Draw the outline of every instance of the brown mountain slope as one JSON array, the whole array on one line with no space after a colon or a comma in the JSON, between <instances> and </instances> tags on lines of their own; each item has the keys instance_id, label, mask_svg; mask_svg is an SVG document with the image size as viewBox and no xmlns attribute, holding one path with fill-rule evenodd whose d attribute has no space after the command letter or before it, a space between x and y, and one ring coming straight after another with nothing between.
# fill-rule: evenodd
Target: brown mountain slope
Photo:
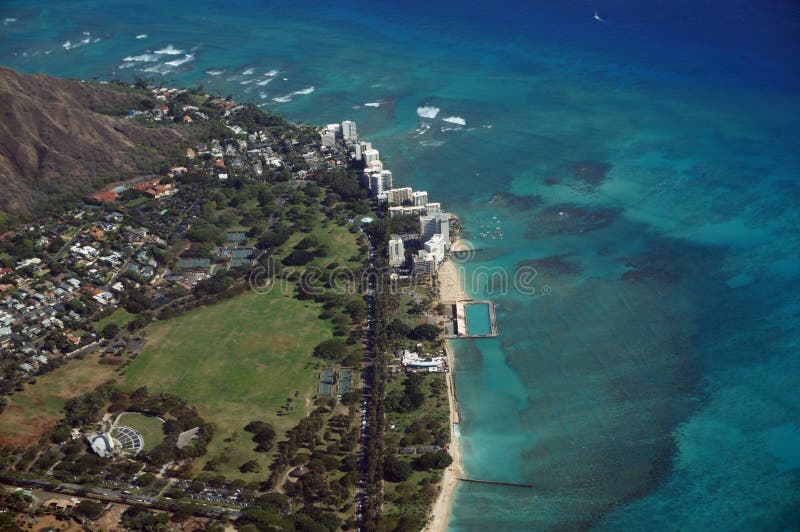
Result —
<instances>
[{"instance_id":1,"label":"brown mountain slope","mask_svg":"<svg viewBox=\"0 0 800 532\"><path fill-rule=\"evenodd\" d=\"M77 195L92 191L104 183L134 173L147 171L164 161L164 154L183 143L186 134L173 127L147 127L108 113L119 112L128 108L137 108L143 99L152 99L141 94L120 91L103 85L89 84L37 75L24 75L0 66L0 196L0 211L10 213L29 211L60 194Z\"/></svg>"}]
</instances>

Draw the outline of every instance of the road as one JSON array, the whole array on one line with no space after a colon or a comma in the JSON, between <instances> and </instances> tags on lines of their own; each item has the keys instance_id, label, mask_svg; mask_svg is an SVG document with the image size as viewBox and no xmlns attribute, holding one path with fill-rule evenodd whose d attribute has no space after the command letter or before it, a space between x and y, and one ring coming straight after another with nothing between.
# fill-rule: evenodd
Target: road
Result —
<instances>
[{"instance_id":1,"label":"road","mask_svg":"<svg viewBox=\"0 0 800 532\"><path fill-rule=\"evenodd\" d=\"M368 412L372 397L373 367L373 358L374 326L375 312L374 291L376 287L376 277L369 274L366 299L367 303L367 319L365 327L364 348L364 361L361 374L363 383L363 390L361 408L361 430L359 442L359 455L358 460L360 476L356 492L357 530L363 530L364 509L368 503L366 480L368 460L367 453L369 433L369 419ZM362 233L369 243L369 261L367 270L374 268L374 250L373 245L362 229Z\"/></svg>"}]
</instances>

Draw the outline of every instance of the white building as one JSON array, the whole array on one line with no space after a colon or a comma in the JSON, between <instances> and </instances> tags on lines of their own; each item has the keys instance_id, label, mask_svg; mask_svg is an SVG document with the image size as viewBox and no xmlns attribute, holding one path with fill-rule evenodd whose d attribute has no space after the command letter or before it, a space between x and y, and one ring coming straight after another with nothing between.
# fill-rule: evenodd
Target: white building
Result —
<instances>
[{"instance_id":1,"label":"white building","mask_svg":"<svg viewBox=\"0 0 800 532\"><path fill-rule=\"evenodd\" d=\"M368 165L374 161L380 160L380 154L379 150L370 147L369 149L363 150L364 161Z\"/></svg>"},{"instance_id":2,"label":"white building","mask_svg":"<svg viewBox=\"0 0 800 532\"><path fill-rule=\"evenodd\" d=\"M446 357L427 357L421 356L417 353L405 349L401 357L401 362L403 366L408 367L424 369L428 369L430 371L443 371L446 363Z\"/></svg>"},{"instance_id":3,"label":"white building","mask_svg":"<svg viewBox=\"0 0 800 532\"><path fill-rule=\"evenodd\" d=\"M444 261L446 245L443 234L436 234L424 243L424 249L426 253L433 257L434 265L435 270Z\"/></svg>"},{"instance_id":4,"label":"white building","mask_svg":"<svg viewBox=\"0 0 800 532\"><path fill-rule=\"evenodd\" d=\"M413 194L417 194L412 191L411 187L405 187L401 188L393 188L386 191L387 196L387 200L389 204L400 205L412 201Z\"/></svg>"},{"instance_id":5,"label":"white building","mask_svg":"<svg viewBox=\"0 0 800 532\"><path fill-rule=\"evenodd\" d=\"M447 249L449 249L449 220L450 216L449 213L443 212L439 212L437 213L430 213L426 215L420 216L420 239L424 242L436 234L442 234L445 240Z\"/></svg>"},{"instance_id":6,"label":"white building","mask_svg":"<svg viewBox=\"0 0 800 532\"><path fill-rule=\"evenodd\" d=\"M382 195L392 188L392 173L388 170L382 170L378 172L372 172L370 175L370 189L373 196L380 196Z\"/></svg>"},{"instance_id":7,"label":"white building","mask_svg":"<svg viewBox=\"0 0 800 532\"><path fill-rule=\"evenodd\" d=\"M437 202L430 202L425 205L425 214L432 214L441 213L441 203Z\"/></svg>"},{"instance_id":8,"label":"white building","mask_svg":"<svg viewBox=\"0 0 800 532\"><path fill-rule=\"evenodd\" d=\"M115 444L114 445L114 440L108 433L103 433L101 434L93 434L87 437L87 440L90 444L93 451L102 458L107 457L112 455Z\"/></svg>"},{"instance_id":9,"label":"white building","mask_svg":"<svg viewBox=\"0 0 800 532\"><path fill-rule=\"evenodd\" d=\"M389 259L389 266L394 267L402 265L405 260L405 251L403 241L401 237L397 235L391 235L388 245Z\"/></svg>"},{"instance_id":10,"label":"white building","mask_svg":"<svg viewBox=\"0 0 800 532\"><path fill-rule=\"evenodd\" d=\"M331 147L335 146L336 142L336 136L334 132L329 129L326 129L321 132L321 142L322 146Z\"/></svg>"},{"instance_id":11,"label":"white building","mask_svg":"<svg viewBox=\"0 0 800 532\"><path fill-rule=\"evenodd\" d=\"M413 272L415 276L431 276L435 270L434 259L424 250L420 250L413 258Z\"/></svg>"},{"instance_id":12,"label":"white building","mask_svg":"<svg viewBox=\"0 0 800 532\"><path fill-rule=\"evenodd\" d=\"M355 143L352 147L352 151L351 158L355 160L361 160L362 158L362 147L361 143Z\"/></svg>"},{"instance_id":13,"label":"white building","mask_svg":"<svg viewBox=\"0 0 800 532\"><path fill-rule=\"evenodd\" d=\"M427 205L428 201L428 195L427 191L416 191L412 193L413 205L416 206L423 206Z\"/></svg>"},{"instance_id":14,"label":"white building","mask_svg":"<svg viewBox=\"0 0 800 532\"><path fill-rule=\"evenodd\" d=\"M344 140L352 140L357 138L356 125L357 124L353 121L346 120L341 123L342 136Z\"/></svg>"}]
</instances>

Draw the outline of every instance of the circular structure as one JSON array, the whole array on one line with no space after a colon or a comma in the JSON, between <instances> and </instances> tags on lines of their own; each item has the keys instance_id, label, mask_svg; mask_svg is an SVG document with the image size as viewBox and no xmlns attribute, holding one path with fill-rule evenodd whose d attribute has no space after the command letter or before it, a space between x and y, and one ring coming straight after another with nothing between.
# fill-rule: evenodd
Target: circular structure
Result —
<instances>
[{"instance_id":1,"label":"circular structure","mask_svg":"<svg viewBox=\"0 0 800 532\"><path fill-rule=\"evenodd\" d=\"M112 428L111 433L112 437L118 442L119 448L125 452L136 454L142 450L144 445L144 439L141 434L132 428L125 426L120 426L116 425Z\"/></svg>"},{"instance_id":2,"label":"circular structure","mask_svg":"<svg viewBox=\"0 0 800 532\"><path fill-rule=\"evenodd\" d=\"M360 221L362 224L368 224L373 222L375 220L371 217L368 216L361 218Z\"/></svg>"}]
</instances>

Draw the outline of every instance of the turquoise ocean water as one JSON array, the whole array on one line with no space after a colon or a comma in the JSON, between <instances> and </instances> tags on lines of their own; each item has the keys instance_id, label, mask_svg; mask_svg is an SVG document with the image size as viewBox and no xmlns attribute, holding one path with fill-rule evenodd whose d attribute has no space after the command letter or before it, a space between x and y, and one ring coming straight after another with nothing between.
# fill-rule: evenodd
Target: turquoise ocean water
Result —
<instances>
[{"instance_id":1,"label":"turquoise ocean water","mask_svg":"<svg viewBox=\"0 0 800 532\"><path fill-rule=\"evenodd\" d=\"M64 3L5 1L0 5L0 63L20 70L87 79L144 76L172 85L196 85L258 104L297 120L321 123L351 119L378 146L397 183L425 190L463 218L465 236L482 249L465 266L472 296L496 300L500 337L455 343L465 470L473 477L533 483L534 490L473 486L457 488L450 530L750 530L796 530L800 525L800 231L800 144L796 127L800 113L800 13L795 2L599 2L404 3L344 2L335 4L239 2L229 3L180 2L148 4L88 1ZM510 282L484 274L489 267L505 271ZM522 291L512 282L519 271L527 275Z\"/></svg>"}]
</instances>

